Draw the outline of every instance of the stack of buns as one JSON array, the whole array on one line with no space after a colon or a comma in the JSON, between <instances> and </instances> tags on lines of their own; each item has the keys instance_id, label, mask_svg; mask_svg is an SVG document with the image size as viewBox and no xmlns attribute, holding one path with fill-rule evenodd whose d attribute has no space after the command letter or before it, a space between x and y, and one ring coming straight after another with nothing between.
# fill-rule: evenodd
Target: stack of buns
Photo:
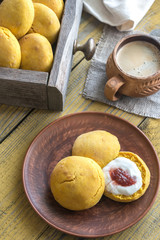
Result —
<instances>
[{"instance_id":1,"label":"stack of buns","mask_svg":"<svg viewBox=\"0 0 160 240\"><path fill-rule=\"evenodd\" d=\"M60 29L60 23L63 12L64 4L63 0L26 0L4 0L0 5L0 67L19 68L29 70L42 71L49 72L51 69L53 61L53 53L52 46L57 40Z\"/></svg>"}]
</instances>

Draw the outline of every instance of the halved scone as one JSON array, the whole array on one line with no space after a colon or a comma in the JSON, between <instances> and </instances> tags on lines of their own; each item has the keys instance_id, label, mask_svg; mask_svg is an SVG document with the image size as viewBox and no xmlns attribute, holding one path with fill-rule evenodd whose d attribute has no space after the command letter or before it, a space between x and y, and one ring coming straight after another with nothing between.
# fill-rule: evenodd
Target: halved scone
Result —
<instances>
[{"instance_id":1,"label":"halved scone","mask_svg":"<svg viewBox=\"0 0 160 240\"><path fill-rule=\"evenodd\" d=\"M116 201L123 202L130 202L139 199L146 191L149 185L150 181L150 172L145 162L137 155L131 152L120 152L117 158L109 163L106 167L103 168L103 170L105 178L105 188L104 195L109 198ZM116 161L115 164L113 161Z\"/></svg>"}]
</instances>

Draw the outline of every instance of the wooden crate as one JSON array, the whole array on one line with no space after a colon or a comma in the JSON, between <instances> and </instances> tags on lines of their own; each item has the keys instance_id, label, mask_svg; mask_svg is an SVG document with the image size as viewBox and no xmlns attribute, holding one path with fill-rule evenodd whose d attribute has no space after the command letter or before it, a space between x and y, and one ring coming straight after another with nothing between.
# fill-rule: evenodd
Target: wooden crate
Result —
<instances>
[{"instance_id":1,"label":"wooden crate","mask_svg":"<svg viewBox=\"0 0 160 240\"><path fill-rule=\"evenodd\" d=\"M71 69L73 53L73 46L78 34L78 30L80 22L82 10L83 2L82 0L66 0L65 5L64 12L61 23L61 27L57 43L56 50L54 54L54 60L52 68L50 73L18 69L4 68L0 68L0 103L8 104L11 105L22 106L41 109L47 109L59 111L62 111L64 105L67 86L68 81Z\"/></svg>"}]
</instances>

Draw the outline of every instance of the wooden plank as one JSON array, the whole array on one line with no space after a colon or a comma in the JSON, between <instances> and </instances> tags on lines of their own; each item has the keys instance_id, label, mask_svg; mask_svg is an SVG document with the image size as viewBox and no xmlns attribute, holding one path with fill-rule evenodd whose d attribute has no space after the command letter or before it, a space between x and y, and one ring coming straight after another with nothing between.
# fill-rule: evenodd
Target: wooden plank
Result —
<instances>
[{"instance_id":1,"label":"wooden plank","mask_svg":"<svg viewBox=\"0 0 160 240\"><path fill-rule=\"evenodd\" d=\"M158 155L160 161L160 119L156 119L148 118L146 120L141 123L139 127L146 135L152 143Z\"/></svg>"},{"instance_id":2,"label":"wooden plank","mask_svg":"<svg viewBox=\"0 0 160 240\"><path fill-rule=\"evenodd\" d=\"M48 73L45 72L31 71L24 70L18 69L0 68L0 103L5 103L5 104L21 106L31 107L42 108L47 109L47 98L46 89L48 78Z\"/></svg>"},{"instance_id":3,"label":"wooden plank","mask_svg":"<svg viewBox=\"0 0 160 240\"><path fill-rule=\"evenodd\" d=\"M1 105L0 108L0 143L18 126L20 122L22 122L32 110L27 108L21 107L15 107L7 105Z\"/></svg>"},{"instance_id":4,"label":"wooden plank","mask_svg":"<svg viewBox=\"0 0 160 240\"><path fill-rule=\"evenodd\" d=\"M58 40L58 43L55 54L53 67L51 70L47 88L48 98L48 108L51 110L63 110L63 108L66 96L66 91L69 77L71 69L73 53L73 46L74 42L77 37L81 16L83 3L82 0L66 0L65 5L64 13L62 21L62 23Z\"/></svg>"},{"instance_id":5,"label":"wooden plank","mask_svg":"<svg viewBox=\"0 0 160 240\"><path fill-rule=\"evenodd\" d=\"M147 33L151 32L154 29L159 29L160 27L159 18L160 20L160 1L158 0L156 0L151 7L147 13L144 17L139 23L135 29L138 30L140 30Z\"/></svg>"}]
</instances>

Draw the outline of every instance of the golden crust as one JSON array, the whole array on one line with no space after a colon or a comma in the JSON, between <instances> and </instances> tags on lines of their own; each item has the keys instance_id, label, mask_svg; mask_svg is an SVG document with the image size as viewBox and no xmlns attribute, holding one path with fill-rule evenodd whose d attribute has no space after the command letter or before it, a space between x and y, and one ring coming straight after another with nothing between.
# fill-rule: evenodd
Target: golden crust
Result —
<instances>
[{"instance_id":1,"label":"golden crust","mask_svg":"<svg viewBox=\"0 0 160 240\"><path fill-rule=\"evenodd\" d=\"M34 3L40 3L45 5L51 9L55 12L59 20L62 18L63 11L64 7L64 3L63 0L33 0Z\"/></svg>"},{"instance_id":2,"label":"golden crust","mask_svg":"<svg viewBox=\"0 0 160 240\"><path fill-rule=\"evenodd\" d=\"M6 28L2 27L0 27L0 66L3 67L15 68L19 68L21 60L21 52L19 43L15 36L11 33L11 31Z\"/></svg>"},{"instance_id":3,"label":"golden crust","mask_svg":"<svg viewBox=\"0 0 160 240\"><path fill-rule=\"evenodd\" d=\"M35 14L33 23L28 33L38 33L46 37L51 44L53 44L57 39L59 33L60 27L60 23L58 18L56 14L49 8L43 4L38 3L34 3L34 6Z\"/></svg>"},{"instance_id":4,"label":"golden crust","mask_svg":"<svg viewBox=\"0 0 160 240\"><path fill-rule=\"evenodd\" d=\"M150 172L147 166L143 160L137 155L131 152L120 152L118 157L124 157L129 159L135 163L137 163L136 164L140 171L142 176L142 187L136 192L130 196L120 195L115 195L106 191L105 189L104 194L104 195L109 198L116 201L121 202L130 202L139 199L146 191L149 185L150 181Z\"/></svg>"},{"instance_id":5,"label":"golden crust","mask_svg":"<svg viewBox=\"0 0 160 240\"><path fill-rule=\"evenodd\" d=\"M24 37L19 40L19 42L21 49L21 64L20 68L28 70L32 70L39 71L49 72L52 66L53 60L53 54L51 45L49 41L43 36L37 33L29 33L31 34L26 34Z\"/></svg>"},{"instance_id":6,"label":"golden crust","mask_svg":"<svg viewBox=\"0 0 160 240\"><path fill-rule=\"evenodd\" d=\"M98 164L91 159L83 157L74 156L70 156L63 159L57 163L51 174L50 181L50 185L52 193L56 201L65 208L72 210L82 210L90 208L98 203L104 192L105 183L104 179L104 175L102 170Z\"/></svg>"},{"instance_id":7,"label":"golden crust","mask_svg":"<svg viewBox=\"0 0 160 240\"><path fill-rule=\"evenodd\" d=\"M100 166L102 168L106 166L109 162L118 156L120 149L120 145L117 137L114 135L106 131L102 130L98 130L94 131L91 131L87 133L82 134L78 136L73 145L72 151L72 155L88 157L92 159L97 162Z\"/></svg>"},{"instance_id":8,"label":"golden crust","mask_svg":"<svg viewBox=\"0 0 160 240\"><path fill-rule=\"evenodd\" d=\"M0 26L6 27L7 28L14 34L17 39L19 39L25 35L27 33L31 26L33 22L34 16L34 8L32 0L4 0L0 5Z\"/></svg>"}]
</instances>

